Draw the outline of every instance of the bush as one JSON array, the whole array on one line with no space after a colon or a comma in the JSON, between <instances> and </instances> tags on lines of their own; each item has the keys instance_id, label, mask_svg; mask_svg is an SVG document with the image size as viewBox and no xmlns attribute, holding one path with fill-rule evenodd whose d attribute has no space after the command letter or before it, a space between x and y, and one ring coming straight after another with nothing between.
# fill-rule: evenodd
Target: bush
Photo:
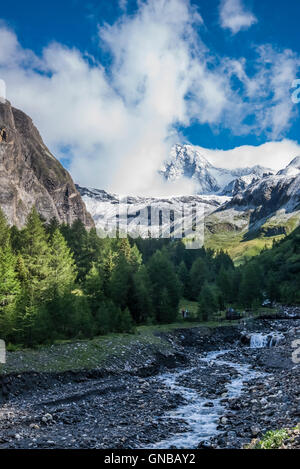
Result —
<instances>
[{"instance_id":1,"label":"bush","mask_svg":"<svg viewBox=\"0 0 300 469\"><path fill-rule=\"evenodd\" d=\"M260 441L256 442L253 449L279 449L282 445L284 441L289 437L288 432L285 428L281 430L272 431L268 431Z\"/></svg>"}]
</instances>

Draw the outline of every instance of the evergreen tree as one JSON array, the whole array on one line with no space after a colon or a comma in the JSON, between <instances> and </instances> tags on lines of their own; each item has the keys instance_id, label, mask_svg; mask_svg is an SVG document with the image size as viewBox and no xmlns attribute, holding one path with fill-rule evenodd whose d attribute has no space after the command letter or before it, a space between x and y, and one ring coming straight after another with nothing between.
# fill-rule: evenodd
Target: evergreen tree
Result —
<instances>
[{"instance_id":1,"label":"evergreen tree","mask_svg":"<svg viewBox=\"0 0 300 469\"><path fill-rule=\"evenodd\" d=\"M132 293L129 297L129 308L136 323L144 323L153 321L153 316L152 289L151 282L149 276L148 271L146 266L142 266L133 276L133 286Z\"/></svg>"},{"instance_id":2,"label":"evergreen tree","mask_svg":"<svg viewBox=\"0 0 300 469\"><path fill-rule=\"evenodd\" d=\"M54 217L49 221L50 222L45 224L45 228L46 232L50 239L51 239L53 235L56 231L60 229L60 225L58 219L55 217Z\"/></svg>"},{"instance_id":3,"label":"evergreen tree","mask_svg":"<svg viewBox=\"0 0 300 469\"><path fill-rule=\"evenodd\" d=\"M261 292L262 280L259 266L255 265L252 263L248 263L243 270L240 288L240 295L239 295L241 306L248 308L252 306L254 302L261 301L262 296Z\"/></svg>"},{"instance_id":4,"label":"evergreen tree","mask_svg":"<svg viewBox=\"0 0 300 469\"><path fill-rule=\"evenodd\" d=\"M10 242L10 230L8 225L7 220L3 212L0 207L0 247L2 247L7 246Z\"/></svg>"},{"instance_id":5,"label":"evergreen tree","mask_svg":"<svg viewBox=\"0 0 300 469\"><path fill-rule=\"evenodd\" d=\"M57 228L52 235L50 243L50 259L49 266L50 270L48 279L49 285L55 293L61 296L66 293L70 292L74 285L77 273L72 253L60 231Z\"/></svg>"},{"instance_id":6,"label":"evergreen tree","mask_svg":"<svg viewBox=\"0 0 300 469\"><path fill-rule=\"evenodd\" d=\"M66 240L68 245L73 253L77 269L77 279L79 282L83 280L88 272L89 272L95 259L91 255L92 249L89 243L89 234L86 229L82 221L78 219L74 221L71 227L65 226L67 225L62 226L61 231L63 235Z\"/></svg>"},{"instance_id":7,"label":"evergreen tree","mask_svg":"<svg viewBox=\"0 0 300 469\"><path fill-rule=\"evenodd\" d=\"M116 328L116 332L120 332L133 333L135 332L135 326L132 317L128 308L124 308L126 309L124 310L119 309L117 319L118 317Z\"/></svg>"},{"instance_id":8,"label":"evergreen tree","mask_svg":"<svg viewBox=\"0 0 300 469\"><path fill-rule=\"evenodd\" d=\"M84 282L84 291L88 296L91 310L93 313L97 311L102 303L104 299L103 282L99 269L94 263L92 267L87 275Z\"/></svg>"},{"instance_id":9,"label":"evergreen tree","mask_svg":"<svg viewBox=\"0 0 300 469\"><path fill-rule=\"evenodd\" d=\"M26 227L24 231L24 239L22 251L22 257L24 261L26 271L28 272L28 281L27 288L29 297L31 302L38 300L49 300L49 283L48 278L51 271L50 265L51 259L51 251L47 241L48 239L44 228L36 209L34 208L30 213L27 219Z\"/></svg>"},{"instance_id":10,"label":"evergreen tree","mask_svg":"<svg viewBox=\"0 0 300 469\"><path fill-rule=\"evenodd\" d=\"M156 317L158 322L161 323L170 323L176 320L178 311L173 307L170 298L169 293L166 287L159 291L156 306Z\"/></svg>"},{"instance_id":11,"label":"evergreen tree","mask_svg":"<svg viewBox=\"0 0 300 469\"><path fill-rule=\"evenodd\" d=\"M128 304L128 300L129 292L131 285L131 276L132 272L131 267L124 255L120 255L111 276L109 290L111 299L113 300L115 304L121 307L121 309L125 309Z\"/></svg>"},{"instance_id":12,"label":"evergreen tree","mask_svg":"<svg viewBox=\"0 0 300 469\"><path fill-rule=\"evenodd\" d=\"M200 293L198 301L198 317L203 321L207 321L212 318L213 313L218 312L218 299L216 293L216 291L207 281L203 286Z\"/></svg>"},{"instance_id":13,"label":"evergreen tree","mask_svg":"<svg viewBox=\"0 0 300 469\"><path fill-rule=\"evenodd\" d=\"M24 230L19 230L16 226L12 226L10 229L10 240L12 249L15 254L17 254L22 250L24 234ZM1 241L0 244L1 246Z\"/></svg>"},{"instance_id":14,"label":"evergreen tree","mask_svg":"<svg viewBox=\"0 0 300 469\"><path fill-rule=\"evenodd\" d=\"M16 305L20 295L21 287L15 268L16 268L16 259L11 248L9 227L5 215L0 208L0 328L1 334L4 339L10 338L16 321Z\"/></svg>"},{"instance_id":15,"label":"evergreen tree","mask_svg":"<svg viewBox=\"0 0 300 469\"><path fill-rule=\"evenodd\" d=\"M0 324L1 336L5 339L11 335L16 321L16 305L21 291L21 287L15 270L16 262L15 256L13 254L11 248L7 239L6 239L4 247L0 247Z\"/></svg>"},{"instance_id":16,"label":"evergreen tree","mask_svg":"<svg viewBox=\"0 0 300 469\"><path fill-rule=\"evenodd\" d=\"M224 269L226 268L222 265L219 271L216 282L219 289L222 294L223 299L227 302L231 303L233 299L232 284L232 280L233 269L229 270L229 271Z\"/></svg>"},{"instance_id":17,"label":"evergreen tree","mask_svg":"<svg viewBox=\"0 0 300 469\"><path fill-rule=\"evenodd\" d=\"M94 335L104 335L115 330L118 318L117 317L118 313L118 309L111 300L104 299L99 305L97 310L94 315Z\"/></svg>"},{"instance_id":18,"label":"evergreen tree","mask_svg":"<svg viewBox=\"0 0 300 469\"><path fill-rule=\"evenodd\" d=\"M184 261L181 261L180 265L179 263L178 273L178 277L182 284L182 288L183 296L186 298L188 298L190 294L190 276L188 270Z\"/></svg>"},{"instance_id":19,"label":"evergreen tree","mask_svg":"<svg viewBox=\"0 0 300 469\"><path fill-rule=\"evenodd\" d=\"M104 250L108 240L109 243L109 239L101 239L97 234L96 228L91 228L88 234L88 238L89 252L90 259L94 264L98 264L101 258L103 251Z\"/></svg>"},{"instance_id":20,"label":"evergreen tree","mask_svg":"<svg viewBox=\"0 0 300 469\"><path fill-rule=\"evenodd\" d=\"M103 287L104 295L107 297L111 296L110 295L110 286L112 274L116 266L117 260L117 255L110 247L104 251L100 262L99 267L103 281Z\"/></svg>"},{"instance_id":21,"label":"evergreen tree","mask_svg":"<svg viewBox=\"0 0 300 469\"><path fill-rule=\"evenodd\" d=\"M231 270L235 267L231 258L227 253L222 250L220 250L217 254L215 258L215 262L216 270L217 274L220 270L221 269L225 269L223 270L228 271L230 268Z\"/></svg>"},{"instance_id":22,"label":"evergreen tree","mask_svg":"<svg viewBox=\"0 0 300 469\"><path fill-rule=\"evenodd\" d=\"M130 257L129 261L132 267L134 272L135 272L139 269L142 264L142 256L136 244L134 244L131 248L130 253Z\"/></svg>"},{"instance_id":23,"label":"evergreen tree","mask_svg":"<svg viewBox=\"0 0 300 469\"><path fill-rule=\"evenodd\" d=\"M180 299L182 294L180 282L175 272L174 266L168 259L164 251L158 251L150 258L148 265L148 271L152 286L153 305L156 314L156 318L158 322L162 321L165 322L165 319L161 317L166 315L161 313L161 305L162 303L170 305L170 311L172 308L172 317L176 318ZM171 312L167 314L170 319L171 316ZM168 301L166 301L166 296L168 296ZM164 292L162 297L163 290Z\"/></svg>"},{"instance_id":24,"label":"evergreen tree","mask_svg":"<svg viewBox=\"0 0 300 469\"><path fill-rule=\"evenodd\" d=\"M123 258L129 263L131 259L131 247L128 238L120 238L117 240L117 244L116 248L118 253L118 256Z\"/></svg>"},{"instance_id":25,"label":"evergreen tree","mask_svg":"<svg viewBox=\"0 0 300 469\"><path fill-rule=\"evenodd\" d=\"M27 285L29 277L29 273L25 265L25 263L23 257L19 254L16 259L16 265L15 269L16 271L17 277L24 289Z\"/></svg>"},{"instance_id":26,"label":"evergreen tree","mask_svg":"<svg viewBox=\"0 0 300 469\"><path fill-rule=\"evenodd\" d=\"M210 278L210 273L207 264L207 260L201 259L203 258L199 258L194 261L190 273L190 291L189 295L190 299L197 300L200 292L205 282L207 282Z\"/></svg>"},{"instance_id":27,"label":"evergreen tree","mask_svg":"<svg viewBox=\"0 0 300 469\"><path fill-rule=\"evenodd\" d=\"M278 287L278 280L275 275L271 272L270 272L267 278L266 285L266 292L269 300L273 303L274 301L279 299L280 294L280 290Z\"/></svg>"}]
</instances>

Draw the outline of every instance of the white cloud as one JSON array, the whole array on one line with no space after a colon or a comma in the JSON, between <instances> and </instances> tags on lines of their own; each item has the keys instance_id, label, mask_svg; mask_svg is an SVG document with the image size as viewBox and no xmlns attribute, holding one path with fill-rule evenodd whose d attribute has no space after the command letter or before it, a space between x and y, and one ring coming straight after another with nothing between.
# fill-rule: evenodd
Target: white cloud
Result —
<instances>
[{"instance_id":1,"label":"white cloud","mask_svg":"<svg viewBox=\"0 0 300 469\"><path fill-rule=\"evenodd\" d=\"M230 150L208 149L202 147L198 147L200 152L213 164L218 167L224 167L230 169L253 166L258 164L264 167L272 169L277 171L282 169L290 163L293 158L300 155L300 145L296 142L288 139L284 139L277 142L269 142L256 146L240 146Z\"/></svg>"},{"instance_id":2,"label":"white cloud","mask_svg":"<svg viewBox=\"0 0 300 469\"><path fill-rule=\"evenodd\" d=\"M40 57L22 47L13 31L0 23L0 77L7 82L7 95L14 105L32 116L44 139L56 156L64 157L66 150L71 159L70 170L76 182L125 194L168 195L172 193L192 193L194 189L189 181L177 187L158 179L157 172L173 144L181 140L177 125L188 126L193 121L208 124L214 128L229 128L233 134L265 133L271 138L279 139L289 126L294 112L289 94L289 81L299 66L299 58L290 51L277 52L269 46L260 48L254 74L248 75L246 59L218 58L209 51L199 37L202 21L200 14L187 0L139 0L139 9L135 15L124 15L113 25L99 28L100 47L104 48L111 54L112 64L108 69L80 52L56 43L47 46ZM254 116L253 123L245 123L248 116ZM236 89L237 80L241 85Z\"/></svg>"},{"instance_id":3,"label":"white cloud","mask_svg":"<svg viewBox=\"0 0 300 469\"><path fill-rule=\"evenodd\" d=\"M122 9L120 10L126 11L127 7L128 0L119 0L119 7Z\"/></svg>"},{"instance_id":4,"label":"white cloud","mask_svg":"<svg viewBox=\"0 0 300 469\"><path fill-rule=\"evenodd\" d=\"M229 29L231 30L232 34L236 34L241 30L250 28L254 24L257 22L257 18L249 11L246 10L241 0L221 0L220 7L220 21L222 28Z\"/></svg>"},{"instance_id":5,"label":"white cloud","mask_svg":"<svg viewBox=\"0 0 300 469\"><path fill-rule=\"evenodd\" d=\"M252 76L247 74L246 69L248 64L245 59L236 60L225 58L223 62L224 74L235 78L239 80L241 91L244 101L240 103L235 113L235 118L232 122L232 127L236 133L246 134L252 132L259 134L263 132L268 138L277 139L282 138L289 127L292 121L296 116L298 111L291 98L291 89L292 83L299 70L300 64L300 58L292 51L288 49L281 51L276 50L271 45L257 46L257 59L253 64L256 71ZM252 114L255 118L254 122L250 125L245 123L245 119Z\"/></svg>"}]
</instances>

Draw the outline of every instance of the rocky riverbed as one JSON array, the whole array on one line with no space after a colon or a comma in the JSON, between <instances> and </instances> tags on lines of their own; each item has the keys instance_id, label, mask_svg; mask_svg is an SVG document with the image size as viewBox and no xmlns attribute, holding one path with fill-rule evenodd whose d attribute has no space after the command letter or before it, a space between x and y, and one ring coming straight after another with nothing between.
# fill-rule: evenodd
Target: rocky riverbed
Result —
<instances>
[{"instance_id":1,"label":"rocky riverbed","mask_svg":"<svg viewBox=\"0 0 300 469\"><path fill-rule=\"evenodd\" d=\"M137 363L133 356L134 366L130 366L130 358L126 357L126 367L118 369L99 369L62 373L33 373L9 374L1 379L2 399L0 406L0 448L204 448L240 448L269 430L296 426L300 420L300 388L299 365L292 360L292 342L300 337L300 320L295 319L273 321L263 320L237 326L217 328L208 334L199 328L179 329L163 334L162 339L169 345L168 352L148 353L147 363ZM255 348L251 348L251 338L255 333L261 336L262 340L255 339ZM272 334L281 337L271 343L263 337Z\"/></svg>"}]
</instances>

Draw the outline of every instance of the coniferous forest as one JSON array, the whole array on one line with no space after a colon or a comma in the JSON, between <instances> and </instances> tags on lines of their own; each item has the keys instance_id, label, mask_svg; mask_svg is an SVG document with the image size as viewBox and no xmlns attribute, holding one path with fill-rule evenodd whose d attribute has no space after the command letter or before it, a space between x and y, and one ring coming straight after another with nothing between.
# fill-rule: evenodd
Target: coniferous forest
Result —
<instances>
[{"instance_id":1,"label":"coniferous forest","mask_svg":"<svg viewBox=\"0 0 300 469\"><path fill-rule=\"evenodd\" d=\"M59 339L87 338L112 332L134 332L135 325L169 323L177 320L181 298L198 302L198 320L209 321L216 312L224 310L228 305L243 308L252 308L260 305L264 297L287 303L299 303L300 280L299 269L300 261L299 230L243 265L236 268L227 253L203 249L187 250L181 240L156 239L98 238L95 228L87 231L81 221L75 221L72 226L60 224L54 219L45 224L34 208L28 217L25 228L19 231L15 226L9 227L1 211L0 219L0 328L4 339L8 342L30 346L42 343L49 343Z\"/></svg>"}]
</instances>

